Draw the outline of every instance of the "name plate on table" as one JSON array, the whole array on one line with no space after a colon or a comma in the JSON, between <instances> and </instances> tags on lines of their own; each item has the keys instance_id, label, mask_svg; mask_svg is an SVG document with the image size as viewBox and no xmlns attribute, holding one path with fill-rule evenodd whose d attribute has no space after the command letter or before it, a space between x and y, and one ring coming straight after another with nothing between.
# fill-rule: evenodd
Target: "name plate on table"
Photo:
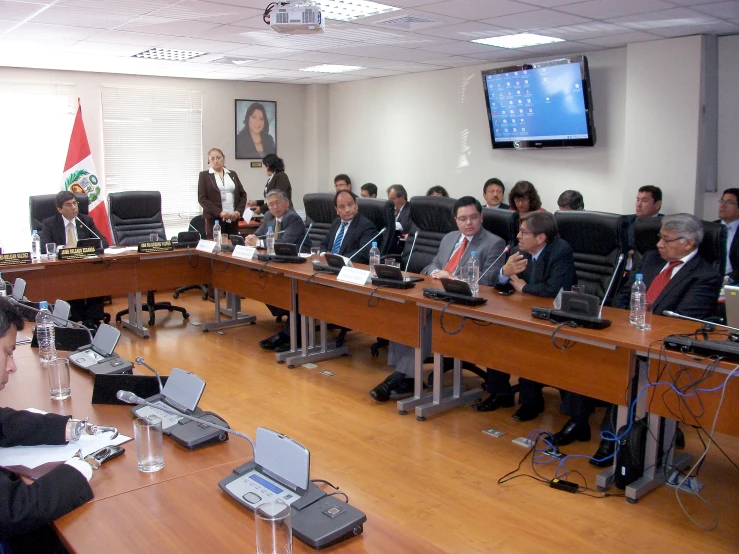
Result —
<instances>
[{"instance_id":1,"label":"name plate on table","mask_svg":"<svg viewBox=\"0 0 739 554\"><path fill-rule=\"evenodd\" d=\"M72 248L63 248L58 251L58 258L61 260L67 260L80 259L97 256L96 248L93 245L88 247Z\"/></svg>"},{"instance_id":2,"label":"name plate on table","mask_svg":"<svg viewBox=\"0 0 739 554\"><path fill-rule=\"evenodd\" d=\"M344 266L340 271L337 277L338 281L350 283L358 285L365 285L370 279L370 271L351 267Z\"/></svg>"},{"instance_id":3,"label":"name plate on table","mask_svg":"<svg viewBox=\"0 0 739 554\"><path fill-rule=\"evenodd\" d=\"M252 260L256 252L256 247L250 246L236 245L233 250L232 257L241 259Z\"/></svg>"},{"instance_id":4,"label":"name plate on table","mask_svg":"<svg viewBox=\"0 0 739 554\"><path fill-rule=\"evenodd\" d=\"M0 265L15 265L30 264L32 261L30 252L18 252L16 253L0 254Z\"/></svg>"},{"instance_id":5,"label":"name plate on table","mask_svg":"<svg viewBox=\"0 0 739 554\"><path fill-rule=\"evenodd\" d=\"M198 251L212 253L217 245L216 242L202 239L198 243L196 249Z\"/></svg>"},{"instance_id":6,"label":"name plate on table","mask_svg":"<svg viewBox=\"0 0 739 554\"><path fill-rule=\"evenodd\" d=\"M148 253L157 252L172 251L174 248L170 240L165 240L163 241L159 241L145 242L139 243L138 248L138 253Z\"/></svg>"}]
</instances>

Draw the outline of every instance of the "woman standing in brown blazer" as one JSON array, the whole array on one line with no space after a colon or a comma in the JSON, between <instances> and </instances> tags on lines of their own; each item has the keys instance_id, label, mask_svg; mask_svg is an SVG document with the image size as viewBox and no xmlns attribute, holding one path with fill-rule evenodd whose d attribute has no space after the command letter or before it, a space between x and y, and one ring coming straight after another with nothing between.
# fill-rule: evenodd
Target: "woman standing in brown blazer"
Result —
<instances>
[{"instance_id":1,"label":"woman standing in brown blazer","mask_svg":"<svg viewBox=\"0 0 739 554\"><path fill-rule=\"evenodd\" d=\"M225 157L221 149L213 148L208 152L209 170L200 172L198 184L198 200L203 209L207 238L212 239L215 220L219 220L223 237L232 234L238 234L238 222L246 207L247 195L236 173L224 167Z\"/></svg>"}]
</instances>

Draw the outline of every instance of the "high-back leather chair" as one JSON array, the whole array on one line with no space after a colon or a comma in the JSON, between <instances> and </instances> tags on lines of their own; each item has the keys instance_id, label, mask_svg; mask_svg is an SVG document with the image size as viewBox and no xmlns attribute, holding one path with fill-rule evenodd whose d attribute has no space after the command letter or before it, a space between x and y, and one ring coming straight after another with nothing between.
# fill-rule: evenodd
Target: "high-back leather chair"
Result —
<instances>
[{"instance_id":1,"label":"high-back leather chair","mask_svg":"<svg viewBox=\"0 0 739 554\"><path fill-rule=\"evenodd\" d=\"M201 290L203 300L206 301L208 298L208 286L205 284L199 284L197 285L190 285L177 288L172 295L176 300L180 294L186 291L197 289ZM188 230L193 229L199 233L202 239L206 239L205 221L203 215L198 215L191 219Z\"/></svg>"},{"instance_id":2,"label":"high-back leather chair","mask_svg":"<svg viewBox=\"0 0 739 554\"><path fill-rule=\"evenodd\" d=\"M55 202L56 194L48 194L46 195L29 196L29 206L30 230L36 230L40 233L42 229L42 224L43 220L56 215L58 213ZM80 214L88 215L89 203L89 197L85 194L75 194L78 204L78 210Z\"/></svg>"},{"instance_id":3,"label":"high-back leather chair","mask_svg":"<svg viewBox=\"0 0 739 554\"><path fill-rule=\"evenodd\" d=\"M108 210L113 241L118 246L133 246L148 240L151 233L156 233L162 240L166 239L166 233L163 221L161 207L161 195L159 191L133 191L129 192L113 193L108 195ZM141 308L149 313L149 325L153 325L155 321L155 310L177 311L181 313L186 320L190 316L184 308L175 306L168 302L155 302L154 291L150 289L147 293L147 303ZM128 309L116 313L116 321L120 321L122 316L128 314Z\"/></svg>"},{"instance_id":4,"label":"high-back leather chair","mask_svg":"<svg viewBox=\"0 0 739 554\"><path fill-rule=\"evenodd\" d=\"M606 300L607 305L617 291L625 259L619 263L619 256L623 252L626 223L624 216L610 213L587 211L556 211L555 215L560 237L569 243L573 251L578 285L585 285L585 292L598 296L602 301L614 273L616 277Z\"/></svg>"},{"instance_id":5,"label":"high-back leather chair","mask_svg":"<svg viewBox=\"0 0 739 554\"><path fill-rule=\"evenodd\" d=\"M482 216L483 214L483 227L488 231L504 240L508 245L515 246L517 242L518 213L511 210L483 207Z\"/></svg>"},{"instance_id":6,"label":"high-back leather chair","mask_svg":"<svg viewBox=\"0 0 739 554\"><path fill-rule=\"evenodd\" d=\"M329 233L332 222L338 217L334 205L334 195L329 193L313 193L304 195L303 200L306 213L307 223L313 225L310 231L310 239L312 246L319 246L323 240Z\"/></svg>"},{"instance_id":7,"label":"high-back leather chair","mask_svg":"<svg viewBox=\"0 0 739 554\"><path fill-rule=\"evenodd\" d=\"M454 218L453 209L456 199L444 197L418 196L412 198L410 202L413 207L411 213L411 219L412 223L402 255L402 264L404 269L413 244L415 231L418 231L418 235L410 263L407 270L417 274L425 267L431 263L438 252L441 240L447 233L457 229Z\"/></svg>"},{"instance_id":8,"label":"high-back leather chair","mask_svg":"<svg viewBox=\"0 0 739 554\"><path fill-rule=\"evenodd\" d=\"M365 217L372 221L378 232L385 227L386 231L378 238L378 246L381 256L385 256L389 251L394 240L395 230L394 205L392 201L373 198L360 198L357 198L358 211Z\"/></svg>"}]
</instances>

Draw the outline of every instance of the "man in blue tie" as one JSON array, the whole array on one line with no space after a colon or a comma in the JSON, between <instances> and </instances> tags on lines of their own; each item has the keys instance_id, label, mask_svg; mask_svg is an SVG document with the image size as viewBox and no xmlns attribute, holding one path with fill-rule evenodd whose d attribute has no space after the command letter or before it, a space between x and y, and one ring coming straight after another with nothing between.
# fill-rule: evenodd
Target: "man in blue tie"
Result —
<instances>
[{"instance_id":1,"label":"man in blue tie","mask_svg":"<svg viewBox=\"0 0 739 554\"><path fill-rule=\"evenodd\" d=\"M357 253L352 260L357 263L367 264L369 260L369 251L370 247L368 243L377 232L375 225L368 219L359 213L355 195L346 189L335 194L334 205L339 218L333 221L329 232L320 245L321 251L350 257ZM362 252L357 251L364 246Z\"/></svg>"}]
</instances>

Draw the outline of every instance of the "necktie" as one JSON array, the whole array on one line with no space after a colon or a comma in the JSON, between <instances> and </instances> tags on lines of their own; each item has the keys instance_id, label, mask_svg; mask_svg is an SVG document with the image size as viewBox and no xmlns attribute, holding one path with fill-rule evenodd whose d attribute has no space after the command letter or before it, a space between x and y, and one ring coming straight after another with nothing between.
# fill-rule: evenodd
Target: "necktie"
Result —
<instances>
[{"instance_id":1,"label":"necktie","mask_svg":"<svg viewBox=\"0 0 739 554\"><path fill-rule=\"evenodd\" d=\"M463 255L467 245L469 241L465 236L461 244L454 252L445 266L443 270L453 275L458 265Z\"/></svg>"},{"instance_id":2,"label":"necktie","mask_svg":"<svg viewBox=\"0 0 739 554\"><path fill-rule=\"evenodd\" d=\"M342 221L340 228L336 236L331 252L334 254L338 254L341 246L346 227L347 223Z\"/></svg>"},{"instance_id":3,"label":"necktie","mask_svg":"<svg viewBox=\"0 0 739 554\"><path fill-rule=\"evenodd\" d=\"M77 242L74 231L73 224L72 222L68 222L66 230L66 246L73 248L77 246Z\"/></svg>"},{"instance_id":4,"label":"necktie","mask_svg":"<svg viewBox=\"0 0 739 554\"><path fill-rule=\"evenodd\" d=\"M280 230L280 221L278 220L276 220L275 227L275 236L276 238L279 234Z\"/></svg>"},{"instance_id":5,"label":"necktie","mask_svg":"<svg viewBox=\"0 0 739 554\"><path fill-rule=\"evenodd\" d=\"M684 262L679 260L670 262L667 268L666 268L656 277L654 279L647 290L646 295L646 300L649 302L654 302L660 295L671 278L673 269Z\"/></svg>"}]
</instances>

